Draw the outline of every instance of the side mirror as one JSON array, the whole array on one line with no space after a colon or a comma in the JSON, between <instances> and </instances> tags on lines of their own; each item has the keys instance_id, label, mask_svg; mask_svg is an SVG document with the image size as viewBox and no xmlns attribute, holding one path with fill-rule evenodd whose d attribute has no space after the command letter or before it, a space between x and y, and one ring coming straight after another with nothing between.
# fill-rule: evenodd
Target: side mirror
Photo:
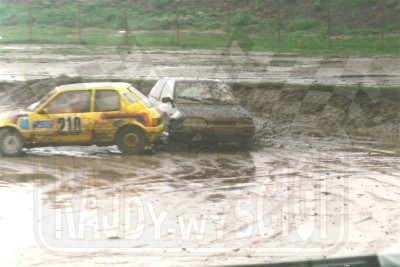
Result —
<instances>
[{"instance_id":1,"label":"side mirror","mask_svg":"<svg viewBox=\"0 0 400 267\"><path fill-rule=\"evenodd\" d=\"M161 99L162 103L171 103L173 109L174 107L175 109L174 101L171 97L164 97Z\"/></svg>"},{"instance_id":2,"label":"side mirror","mask_svg":"<svg viewBox=\"0 0 400 267\"><path fill-rule=\"evenodd\" d=\"M50 114L48 112L48 109L46 108L44 108L37 113L44 115Z\"/></svg>"},{"instance_id":3,"label":"side mirror","mask_svg":"<svg viewBox=\"0 0 400 267\"><path fill-rule=\"evenodd\" d=\"M172 101L171 97L164 97L161 99L162 103L173 103L173 99Z\"/></svg>"}]
</instances>

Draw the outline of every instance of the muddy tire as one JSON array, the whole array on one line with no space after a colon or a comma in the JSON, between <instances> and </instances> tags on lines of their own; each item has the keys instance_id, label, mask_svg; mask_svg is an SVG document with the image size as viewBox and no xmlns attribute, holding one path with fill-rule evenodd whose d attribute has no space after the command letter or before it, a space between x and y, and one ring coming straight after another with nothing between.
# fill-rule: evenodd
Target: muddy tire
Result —
<instances>
[{"instance_id":1,"label":"muddy tire","mask_svg":"<svg viewBox=\"0 0 400 267\"><path fill-rule=\"evenodd\" d=\"M24 145L24 140L20 133L17 131L9 129L4 129L6 130L0 130L0 155L4 157L13 157L20 156L22 153L22 149Z\"/></svg>"},{"instance_id":2,"label":"muddy tire","mask_svg":"<svg viewBox=\"0 0 400 267\"><path fill-rule=\"evenodd\" d=\"M116 139L116 143L120 151L125 154L137 154L143 152L145 147L146 147L147 141L146 137L144 133L141 129L134 127L127 127L129 128L124 128L117 134Z\"/></svg>"},{"instance_id":3,"label":"muddy tire","mask_svg":"<svg viewBox=\"0 0 400 267\"><path fill-rule=\"evenodd\" d=\"M196 151L197 155L198 158L205 159L211 159L218 158L218 151L214 145L204 145L197 147Z\"/></svg>"}]
</instances>

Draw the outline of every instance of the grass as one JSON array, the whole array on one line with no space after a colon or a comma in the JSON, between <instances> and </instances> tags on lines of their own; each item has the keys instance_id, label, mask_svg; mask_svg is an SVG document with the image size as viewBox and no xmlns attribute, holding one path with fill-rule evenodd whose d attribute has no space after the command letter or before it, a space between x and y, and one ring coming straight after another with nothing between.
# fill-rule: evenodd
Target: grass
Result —
<instances>
[{"instance_id":1,"label":"grass","mask_svg":"<svg viewBox=\"0 0 400 267\"><path fill-rule=\"evenodd\" d=\"M243 32L233 32L231 41L224 32L193 32L185 31L181 32L179 45L177 41L175 31L140 31L131 33L129 39L129 45L125 46L124 35L112 29L89 28L83 30L83 40L85 45L108 46L115 46L119 49L124 50L148 48L159 48L167 50L198 49L217 49L229 46L241 49L245 52L256 51L264 51L280 53L288 53L309 56L326 56L330 57L345 56L353 56L366 57L387 55L396 57L400 57L400 39L397 33L385 35L385 48L380 48L380 34L339 36L332 40L332 48L328 49L327 41L323 34L316 30L304 31L283 32L281 44L277 44L276 36L270 33L250 34ZM34 27L32 40L28 40L28 33L26 27L16 26L4 26L0 28L1 43L40 43L63 44L78 44L76 29L72 28L51 26ZM68 51L79 56L79 52Z\"/></svg>"}]
</instances>

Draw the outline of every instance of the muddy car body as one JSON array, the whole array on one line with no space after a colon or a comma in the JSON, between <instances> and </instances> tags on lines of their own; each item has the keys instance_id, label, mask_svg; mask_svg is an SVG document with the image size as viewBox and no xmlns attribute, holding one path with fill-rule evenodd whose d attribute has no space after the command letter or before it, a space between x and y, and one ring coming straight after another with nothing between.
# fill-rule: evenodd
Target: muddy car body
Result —
<instances>
[{"instance_id":1,"label":"muddy car body","mask_svg":"<svg viewBox=\"0 0 400 267\"><path fill-rule=\"evenodd\" d=\"M211 79L185 78L165 78L158 81L149 94L149 100L153 104L164 114L168 127L169 136L171 141L188 142L205 142L234 143L244 148L250 145L254 135L254 123L249 113L241 106L235 100L228 85L219 80Z\"/></svg>"},{"instance_id":2,"label":"muddy car body","mask_svg":"<svg viewBox=\"0 0 400 267\"><path fill-rule=\"evenodd\" d=\"M15 156L19 155L23 147L30 148L44 146L89 145L107 146L116 144L121 152L130 154L142 151L147 145L152 143L162 133L164 128L161 115L148 101L146 97L127 83L84 83L59 86L45 96L39 101L31 105L24 110L0 113L0 155L5 156Z\"/></svg>"}]
</instances>

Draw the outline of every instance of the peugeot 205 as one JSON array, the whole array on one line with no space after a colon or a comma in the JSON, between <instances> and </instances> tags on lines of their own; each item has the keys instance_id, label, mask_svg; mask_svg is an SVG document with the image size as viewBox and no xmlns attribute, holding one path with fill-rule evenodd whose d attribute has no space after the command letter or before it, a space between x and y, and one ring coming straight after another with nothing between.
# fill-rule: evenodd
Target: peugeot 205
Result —
<instances>
[{"instance_id":1,"label":"peugeot 205","mask_svg":"<svg viewBox=\"0 0 400 267\"><path fill-rule=\"evenodd\" d=\"M29 148L45 146L95 145L102 146L117 145L122 153L131 154L138 153L144 150L146 146L151 145L162 133L164 128L161 113L149 103L147 98L130 84L126 83L84 83L64 85L57 87L46 95L39 101L31 105L27 109L13 112L1 112L0 117L0 155L5 156L19 156L23 148Z\"/></svg>"},{"instance_id":2,"label":"peugeot 205","mask_svg":"<svg viewBox=\"0 0 400 267\"><path fill-rule=\"evenodd\" d=\"M251 144L254 135L255 127L254 122L248 111L238 104L231 92L230 86L219 80L214 79L196 78L163 78L157 82L151 91L148 97L150 102L153 104L164 114L168 132L171 141L194 143L206 143L215 142L224 144L233 143L242 148L248 148Z\"/></svg>"}]
</instances>

